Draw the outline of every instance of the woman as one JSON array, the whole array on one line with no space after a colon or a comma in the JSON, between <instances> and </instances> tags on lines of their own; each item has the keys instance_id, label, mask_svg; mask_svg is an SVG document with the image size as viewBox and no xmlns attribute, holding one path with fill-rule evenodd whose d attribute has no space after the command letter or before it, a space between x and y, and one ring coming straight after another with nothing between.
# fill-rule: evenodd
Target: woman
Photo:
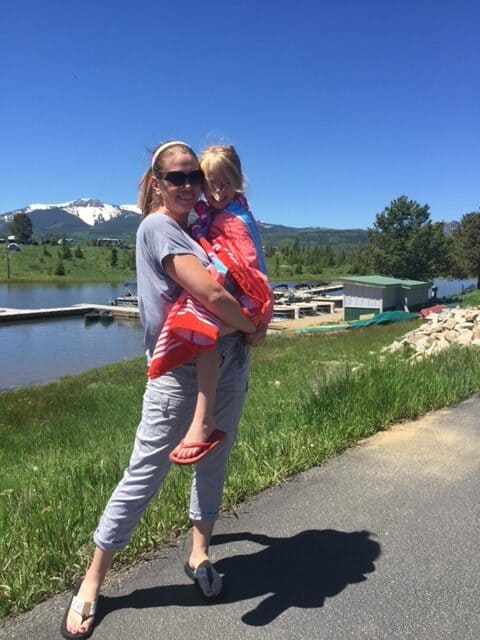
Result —
<instances>
[{"instance_id":1,"label":"woman","mask_svg":"<svg viewBox=\"0 0 480 640\"><path fill-rule=\"evenodd\" d=\"M140 184L139 205L145 215L137 231L136 256L140 316L144 327L147 358L151 355L168 310L184 288L223 322L223 333L234 332L219 341L220 376L216 400L215 413L217 426L227 434L222 443L196 466L192 483L189 514L192 521L192 551L184 569L206 598L220 595L223 581L209 561L209 545L215 521L218 517L228 455L234 440L245 397L248 372L248 344L256 345L264 338L264 329L256 332L253 323L244 315L238 302L210 276L207 270L208 258L198 244L186 233L188 216L202 190L203 178L196 155L186 143L175 141L160 145L153 154L151 165ZM94 536L96 548L91 563L77 592L73 597L65 614L61 630L64 638L87 638L93 629L97 597L115 553L125 547L134 528L152 497L156 494L170 466L168 456L182 438L192 416L197 395L195 363L190 362L156 379L148 381L143 401L142 417L138 427L130 463L107 505Z\"/></svg>"}]
</instances>

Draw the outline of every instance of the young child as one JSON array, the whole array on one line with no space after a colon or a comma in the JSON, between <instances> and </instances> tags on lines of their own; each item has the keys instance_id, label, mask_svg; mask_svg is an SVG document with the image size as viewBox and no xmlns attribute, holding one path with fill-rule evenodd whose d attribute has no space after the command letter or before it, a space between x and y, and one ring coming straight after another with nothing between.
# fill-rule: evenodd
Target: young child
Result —
<instances>
[{"instance_id":1,"label":"young child","mask_svg":"<svg viewBox=\"0 0 480 640\"><path fill-rule=\"evenodd\" d=\"M256 325L266 327L271 318L273 307L273 296L268 282L260 237L256 224L243 193L244 183L240 159L232 146L212 146L206 148L200 156L200 166L205 175L204 193L208 203L198 202L195 208L198 217L191 226L191 233L207 251L215 266L217 277L222 278L222 266L227 266L229 272L223 285L235 296ZM224 434L215 428L214 409L219 365L217 348L196 351L198 392L195 411L189 428L184 438L170 455L170 460L178 464L192 464L202 459L223 440ZM223 327L218 335L230 333L228 327ZM220 263L215 259L220 256Z\"/></svg>"}]
</instances>

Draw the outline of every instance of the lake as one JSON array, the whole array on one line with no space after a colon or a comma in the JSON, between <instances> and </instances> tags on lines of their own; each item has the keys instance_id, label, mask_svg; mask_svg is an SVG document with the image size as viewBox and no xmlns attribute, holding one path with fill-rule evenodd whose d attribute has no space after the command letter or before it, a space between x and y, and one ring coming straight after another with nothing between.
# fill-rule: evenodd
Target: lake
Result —
<instances>
[{"instance_id":1,"label":"lake","mask_svg":"<svg viewBox=\"0 0 480 640\"><path fill-rule=\"evenodd\" d=\"M102 304L107 304L116 297L124 293L124 285L106 284L102 283L98 284L94 283L69 285L59 284L0 283L0 307L24 309L29 308L50 308L75 305L83 303Z\"/></svg>"},{"instance_id":2,"label":"lake","mask_svg":"<svg viewBox=\"0 0 480 640\"><path fill-rule=\"evenodd\" d=\"M144 354L143 331L138 321L118 318L113 322L104 325L100 322L86 324L82 317L67 318L7 324L0 324L0 391L28 386L55 380L67 375L74 375L86 370L134 358ZM68 306L79 303L93 303L104 304L124 292L123 285L97 284L87 284L68 286L21 284L0 284L0 308L47 308Z\"/></svg>"},{"instance_id":3,"label":"lake","mask_svg":"<svg viewBox=\"0 0 480 640\"><path fill-rule=\"evenodd\" d=\"M466 279L464 280L434 280L434 286L438 287L437 296L438 298L447 297L460 294L465 290L472 288L476 288L477 283L477 279Z\"/></svg>"}]
</instances>

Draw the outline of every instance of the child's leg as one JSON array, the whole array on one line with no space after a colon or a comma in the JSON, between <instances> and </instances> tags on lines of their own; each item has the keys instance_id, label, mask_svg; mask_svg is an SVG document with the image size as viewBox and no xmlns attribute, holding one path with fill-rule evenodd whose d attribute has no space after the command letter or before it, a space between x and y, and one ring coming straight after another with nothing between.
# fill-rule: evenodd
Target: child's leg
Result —
<instances>
[{"instance_id":1,"label":"child's leg","mask_svg":"<svg viewBox=\"0 0 480 640\"><path fill-rule=\"evenodd\" d=\"M197 369L197 383L198 389L196 405L192 421L183 439L183 443L186 444L197 442L206 442L216 427L214 416L214 410L216 393L219 371L219 366L217 348L206 351L200 352L197 357L196 361ZM195 447L183 448L180 446L174 450L176 457L188 459L199 454L201 450Z\"/></svg>"}]
</instances>

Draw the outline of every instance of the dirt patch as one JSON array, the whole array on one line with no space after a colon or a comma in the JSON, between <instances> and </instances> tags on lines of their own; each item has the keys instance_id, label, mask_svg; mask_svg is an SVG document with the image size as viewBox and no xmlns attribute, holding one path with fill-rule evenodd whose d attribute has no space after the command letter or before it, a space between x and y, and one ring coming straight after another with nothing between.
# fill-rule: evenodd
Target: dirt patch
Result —
<instances>
[{"instance_id":1,"label":"dirt patch","mask_svg":"<svg viewBox=\"0 0 480 640\"><path fill-rule=\"evenodd\" d=\"M379 433L361 443L365 448L375 450L375 456L393 458L400 473L407 471L412 476L435 479L449 484L467 476L479 468L480 452L480 438L477 432L467 429L463 430L453 421L449 409L428 414L413 422L401 423L384 432Z\"/></svg>"},{"instance_id":2,"label":"dirt patch","mask_svg":"<svg viewBox=\"0 0 480 640\"><path fill-rule=\"evenodd\" d=\"M314 316L306 316L299 319L285 320L274 322L269 325L269 330L276 331L292 331L309 327L324 325L328 325L343 324L342 311L338 311L333 313L325 314Z\"/></svg>"}]
</instances>

